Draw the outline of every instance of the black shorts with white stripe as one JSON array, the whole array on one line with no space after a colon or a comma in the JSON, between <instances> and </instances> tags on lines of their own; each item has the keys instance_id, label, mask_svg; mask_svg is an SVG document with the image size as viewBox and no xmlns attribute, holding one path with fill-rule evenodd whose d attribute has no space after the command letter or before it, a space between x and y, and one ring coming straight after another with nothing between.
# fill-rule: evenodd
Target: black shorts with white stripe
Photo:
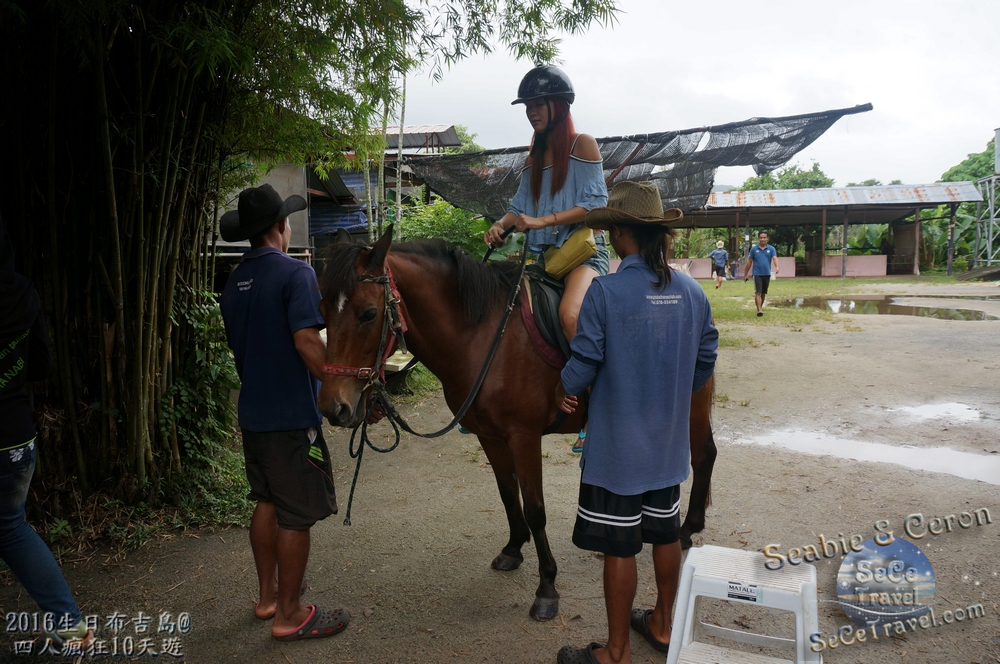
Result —
<instances>
[{"instance_id":1,"label":"black shorts with white stripe","mask_svg":"<svg viewBox=\"0 0 1000 664\"><path fill-rule=\"evenodd\" d=\"M580 548L619 557L634 556L642 550L643 543L654 544L671 544L679 539L680 522L679 513L679 485L651 491L641 494L624 496L613 493L602 487L581 483L578 512L573 534L573 543Z\"/></svg>"}]
</instances>

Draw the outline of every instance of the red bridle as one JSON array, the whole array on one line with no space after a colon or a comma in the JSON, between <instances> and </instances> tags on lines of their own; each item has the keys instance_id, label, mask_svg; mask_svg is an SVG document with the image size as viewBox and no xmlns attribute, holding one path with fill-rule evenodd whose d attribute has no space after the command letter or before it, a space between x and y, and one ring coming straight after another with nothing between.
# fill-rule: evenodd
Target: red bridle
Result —
<instances>
[{"instance_id":1,"label":"red bridle","mask_svg":"<svg viewBox=\"0 0 1000 664\"><path fill-rule=\"evenodd\" d=\"M400 309L401 297L388 263L385 264L385 275L380 276L366 275L359 275L355 278L361 282L384 284L385 295L385 311L379 350L376 355L376 365L368 367L353 367L323 363L323 373L330 375L353 377L373 383L376 377L384 383L385 361L392 355L397 345L406 350L404 335L408 328Z\"/></svg>"}]
</instances>

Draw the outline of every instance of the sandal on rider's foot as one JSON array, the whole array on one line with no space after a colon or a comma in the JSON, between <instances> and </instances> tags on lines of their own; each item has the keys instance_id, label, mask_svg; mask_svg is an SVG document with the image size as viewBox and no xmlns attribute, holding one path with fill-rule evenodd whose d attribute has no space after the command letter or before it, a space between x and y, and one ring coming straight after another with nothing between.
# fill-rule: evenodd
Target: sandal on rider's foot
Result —
<instances>
[{"instance_id":1,"label":"sandal on rider's foot","mask_svg":"<svg viewBox=\"0 0 1000 664\"><path fill-rule=\"evenodd\" d=\"M565 646L558 651L557 660L557 664L599 664L599 661L593 653L594 650L605 646L595 642L591 642L586 648L578 648L570 646Z\"/></svg>"},{"instance_id":2,"label":"sandal on rider's foot","mask_svg":"<svg viewBox=\"0 0 1000 664\"><path fill-rule=\"evenodd\" d=\"M314 638L325 638L342 632L350 622L350 613L345 609L326 610L313 605L306 621L296 629L282 634L271 633L274 639L281 641L291 641Z\"/></svg>"},{"instance_id":3,"label":"sandal on rider's foot","mask_svg":"<svg viewBox=\"0 0 1000 664\"><path fill-rule=\"evenodd\" d=\"M584 429L579 432L578 438L575 444L571 447L571 451L578 454L582 453L585 442L587 432Z\"/></svg>"}]
</instances>

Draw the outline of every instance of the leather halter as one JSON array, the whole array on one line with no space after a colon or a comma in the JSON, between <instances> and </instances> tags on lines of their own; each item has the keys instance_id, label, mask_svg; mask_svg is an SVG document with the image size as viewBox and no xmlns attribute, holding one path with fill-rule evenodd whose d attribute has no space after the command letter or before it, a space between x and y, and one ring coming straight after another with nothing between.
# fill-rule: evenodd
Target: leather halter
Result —
<instances>
[{"instance_id":1,"label":"leather halter","mask_svg":"<svg viewBox=\"0 0 1000 664\"><path fill-rule=\"evenodd\" d=\"M404 333L409 329L400 309L401 297L388 263L385 264L385 275L357 275L356 280L360 282L383 284L385 295L385 312L379 349L376 355L376 365L367 367L353 367L323 363L323 372L329 375L354 377L368 382L366 389L377 380L385 382L385 362L393 353L397 345L405 352L406 348Z\"/></svg>"}]
</instances>

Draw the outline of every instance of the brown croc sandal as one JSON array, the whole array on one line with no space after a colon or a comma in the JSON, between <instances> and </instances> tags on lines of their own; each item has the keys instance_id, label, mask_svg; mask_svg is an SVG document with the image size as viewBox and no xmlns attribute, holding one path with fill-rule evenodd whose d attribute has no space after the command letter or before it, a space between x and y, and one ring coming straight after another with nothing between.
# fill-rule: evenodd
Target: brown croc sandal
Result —
<instances>
[{"instance_id":1,"label":"brown croc sandal","mask_svg":"<svg viewBox=\"0 0 1000 664\"><path fill-rule=\"evenodd\" d=\"M313 638L325 638L342 632L350 622L350 613L345 609L326 610L313 605L309 616L303 624L295 630L282 634L272 634L273 638L280 641L292 641Z\"/></svg>"},{"instance_id":2,"label":"brown croc sandal","mask_svg":"<svg viewBox=\"0 0 1000 664\"><path fill-rule=\"evenodd\" d=\"M570 646L565 646L558 651L557 660L557 664L599 664L599 662L593 653L593 650L604 647L601 643L592 642L586 648L578 648Z\"/></svg>"},{"instance_id":3,"label":"brown croc sandal","mask_svg":"<svg viewBox=\"0 0 1000 664\"><path fill-rule=\"evenodd\" d=\"M631 613L630 620L630 624L633 629L644 637L645 639L653 648L662 653L668 653L670 644L661 642L653 636L648 627L648 617L654 611L638 608L634 608Z\"/></svg>"}]
</instances>

